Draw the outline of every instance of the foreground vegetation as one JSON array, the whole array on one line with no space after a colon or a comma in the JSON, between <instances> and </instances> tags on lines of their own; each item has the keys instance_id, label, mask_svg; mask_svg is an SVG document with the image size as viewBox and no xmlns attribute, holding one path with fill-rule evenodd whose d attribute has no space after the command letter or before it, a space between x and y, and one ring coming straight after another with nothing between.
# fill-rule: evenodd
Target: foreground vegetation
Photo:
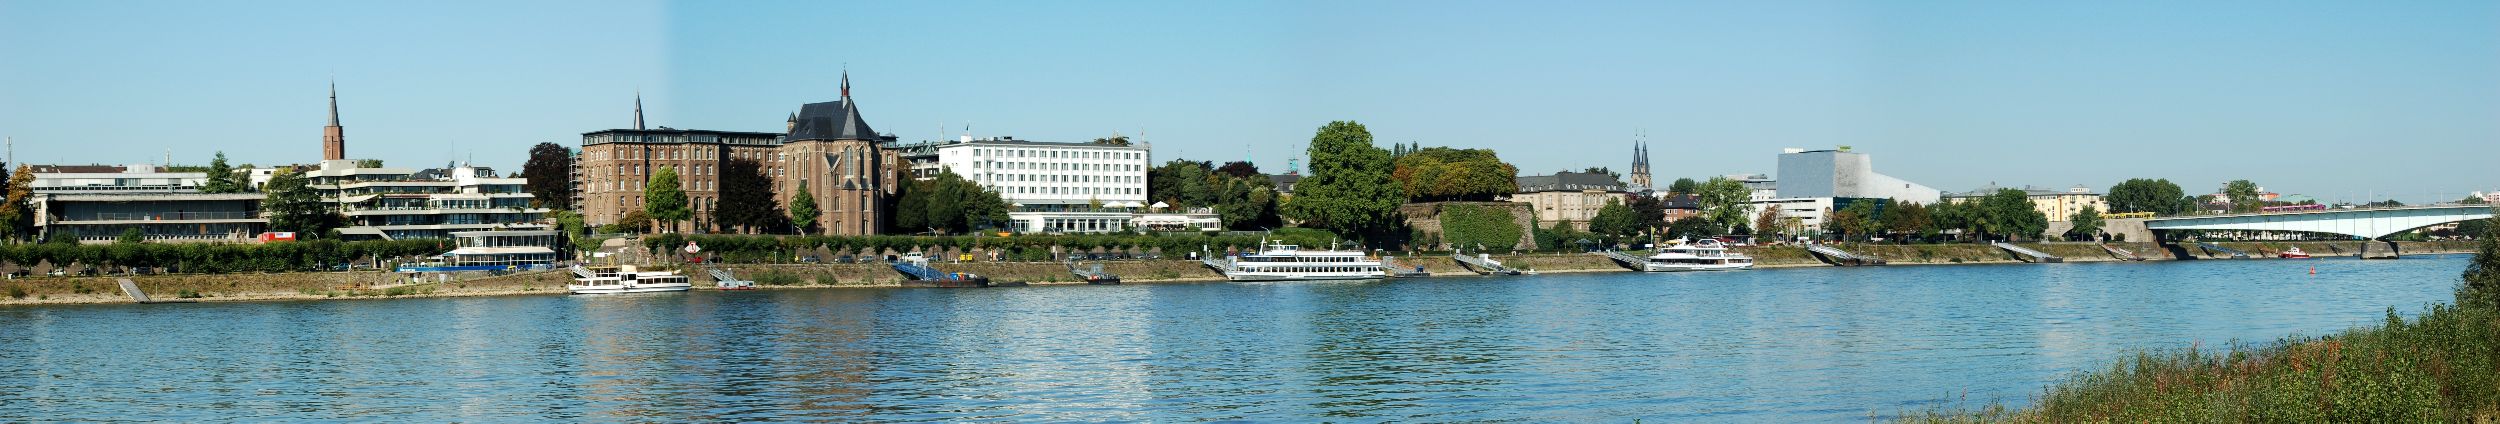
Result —
<instances>
[{"instance_id":1,"label":"foreground vegetation","mask_svg":"<svg viewBox=\"0 0 2500 424\"><path fill-rule=\"evenodd\" d=\"M2079 374L2045 390L2027 409L2017 411L1998 405L1975 411L1933 411L1905 416L1903 421L1944 422L2500 422L2500 241L2487 232L2472 263L2464 273L2455 304L2432 305L2415 319L2403 319L2391 308L2382 327L2353 329L2325 337L2289 338L2261 346L2231 346L2218 351L2195 348L2143 353L2119 360L2103 370Z\"/></svg>"}]
</instances>

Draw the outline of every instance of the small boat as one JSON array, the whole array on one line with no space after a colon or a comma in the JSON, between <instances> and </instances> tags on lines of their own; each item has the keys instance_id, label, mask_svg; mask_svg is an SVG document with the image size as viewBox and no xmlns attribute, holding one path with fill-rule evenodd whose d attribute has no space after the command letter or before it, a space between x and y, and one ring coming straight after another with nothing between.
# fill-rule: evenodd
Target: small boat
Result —
<instances>
[{"instance_id":1,"label":"small boat","mask_svg":"<svg viewBox=\"0 0 2500 424\"><path fill-rule=\"evenodd\" d=\"M2312 257L2297 247L2293 247L2279 253L2278 257L2286 259L2305 259Z\"/></svg>"},{"instance_id":2,"label":"small boat","mask_svg":"<svg viewBox=\"0 0 2500 424\"><path fill-rule=\"evenodd\" d=\"M616 294L670 292L683 292L692 289L688 277L673 271L643 271L632 265L625 265L614 268L577 268L576 284L566 285L570 294Z\"/></svg>"},{"instance_id":3,"label":"small boat","mask_svg":"<svg viewBox=\"0 0 2500 424\"><path fill-rule=\"evenodd\" d=\"M1662 249L1657 253L1645 258L1642 271L1653 272L1704 271L1744 270L1749 269L1754 265L1751 258L1740 253L1729 252L1725 245L1714 239L1702 239L1693 243L1676 245Z\"/></svg>"}]
</instances>

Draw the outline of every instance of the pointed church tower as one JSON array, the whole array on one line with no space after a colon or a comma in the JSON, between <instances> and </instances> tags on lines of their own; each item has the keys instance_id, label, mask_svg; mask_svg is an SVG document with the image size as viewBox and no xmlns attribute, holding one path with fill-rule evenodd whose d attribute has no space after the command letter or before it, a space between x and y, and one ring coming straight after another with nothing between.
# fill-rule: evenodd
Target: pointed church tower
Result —
<instances>
[{"instance_id":1,"label":"pointed church tower","mask_svg":"<svg viewBox=\"0 0 2500 424\"><path fill-rule=\"evenodd\" d=\"M345 160L343 129L340 123L336 95L335 82L332 82L330 91L328 124L324 127L323 146L323 160Z\"/></svg>"},{"instance_id":2,"label":"pointed church tower","mask_svg":"<svg viewBox=\"0 0 2500 424\"><path fill-rule=\"evenodd\" d=\"M633 121L633 129L638 130L646 130L644 120L642 102L638 92L636 93L635 105Z\"/></svg>"},{"instance_id":3,"label":"pointed church tower","mask_svg":"<svg viewBox=\"0 0 2500 424\"><path fill-rule=\"evenodd\" d=\"M1645 141L1636 139L1634 156L1629 176L1630 190L1639 191L1649 190L1653 187L1648 152Z\"/></svg>"}]
</instances>

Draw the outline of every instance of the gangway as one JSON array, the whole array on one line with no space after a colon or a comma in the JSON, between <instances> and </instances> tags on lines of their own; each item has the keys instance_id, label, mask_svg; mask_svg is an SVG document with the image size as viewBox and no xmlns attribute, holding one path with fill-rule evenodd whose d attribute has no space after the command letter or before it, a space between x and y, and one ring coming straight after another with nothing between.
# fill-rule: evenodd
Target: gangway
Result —
<instances>
[{"instance_id":1,"label":"gangway","mask_svg":"<svg viewBox=\"0 0 2500 424\"><path fill-rule=\"evenodd\" d=\"M1092 284L1117 284L1121 281L1118 276L1103 270L1104 264L1095 264L1088 268L1080 268L1075 261L1069 261L1064 263L1072 274L1077 278Z\"/></svg>"},{"instance_id":2,"label":"gangway","mask_svg":"<svg viewBox=\"0 0 2500 424\"><path fill-rule=\"evenodd\" d=\"M992 285L986 277L968 273L952 273L944 272L928 266L928 260L915 253L892 263L891 267L899 272L912 277L912 279L901 283L905 287L939 287L952 288L975 287L988 287Z\"/></svg>"},{"instance_id":3,"label":"gangway","mask_svg":"<svg viewBox=\"0 0 2500 424\"><path fill-rule=\"evenodd\" d=\"M133 298L136 303L144 304L165 303L190 303L195 301L190 299L162 300L153 300L145 293L131 280L126 278L118 279L118 283L121 289L128 295Z\"/></svg>"},{"instance_id":4,"label":"gangway","mask_svg":"<svg viewBox=\"0 0 2500 424\"><path fill-rule=\"evenodd\" d=\"M2142 261L2146 259L2128 250L2106 244L2100 244L2098 245L2115 258L2130 261Z\"/></svg>"},{"instance_id":5,"label":"gangway","mask_svg":"<svg viewBox=\"0 0 2500 424\"><path fill-rule=\"evenodd\" d=\"M1806 247L1807 251L1817 256L1830 264L1837 266L1855 266L1884 265L1888 262L1881 258L1857 254L1824 244L1811 244Z\"/></svg>"},{"instance_id":6,"label":"gangway","mask_svg":"<svg viewBox=\"0 0 2500 424\"><path fill-rule=\"evenodd\" d=\"M915 263L911 261L896 261L891 264L892 268L915 279L926 280L934 280L946 278L947 274L925 265L921 263Z\"/></svg>"},{"instance_id":7,"label":"gangway","mask_svg":"<svg viewBox=\"0 0 2500 424\"><path fill-rule=\"evenodd\" d=\"M580 278L594 278L598 277L597 273L578 264L571 267L572 272Z\"/></svg>"},{"instance_id":8,"label":"gangway","mask_svg":"<svg viewBox=\"0 0 2500 424\"><path fill-rule=\"evenodd\" d=\"M1996 242L1992 244L1995 246L2023 257L2027 257L2030 262L2037 263L2059 263L2063 261L2061 257L2056 256L2035 250L2003 242Z\"/></svg>"},{"instance_id":9,"label":"gangway","mask_svg":"<svg viewBox=\"0 0 2500 424\"><path fill-rule=\"evenodd\" d=\"M2207 256L2213 256L2215 252L2227 253L2230 258L2239 259L2249 258L2250 256L2242 251L2221 246L2208 242L2198 242L2199 247L2206 251Z\"/></svg>"},{"instance_id":10,"label":"gangway","mask_svg":"<svg viewBox=\"0 0 2500 424\"><path fill-rule=\"evenodd\" d=\"M1237 269L1229 258L1222 258L1210 255L1202 255L1201 263L1205 266L1226 275L1233 273Z\"/></svg>"},{"instance_id":11,"label":"gangway","mask_svg":"<svg viewBox=\"0 0 2500 424\"><path fill-rule=\"evenodd\" d=\"M1618 251L1610 250L1596 253L1607 257L1630 269L1637 271L1645 271L1644 267L1647 259Z\"/></svg>"},{"instance_id":12,"label":"gangway","mask_svg":"<svg viewBox=\"0 0 2500 424\"><path fill-rule=\"evenodd\" d=\"M1495 260L1490 259L1488 254L1469 255L1459 251L1454 251L1452 256L1454 260L1473 272L1483 275L1499 274L1504 275L1521 275L1521 271L1509 267Z\"/></svg>"}]
</instances>

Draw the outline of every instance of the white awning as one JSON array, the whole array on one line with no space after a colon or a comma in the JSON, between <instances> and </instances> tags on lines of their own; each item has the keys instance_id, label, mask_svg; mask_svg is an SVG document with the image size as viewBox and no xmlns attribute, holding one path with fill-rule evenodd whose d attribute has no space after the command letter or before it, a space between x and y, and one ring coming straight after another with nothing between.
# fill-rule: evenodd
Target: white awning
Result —
<instances>
[{"instance_id":1,"label":"white awning","mask_svg":"<svg viewBox=\"0 0 2500 424\"><path fill-rule=\"evenodd\" d=\"M551 254L555 253L551 248L534 246L520 246L518 247L465 247L456 249L446 254L454 256L489 255L524 254Z\"/></svg>"}]
</instances>

